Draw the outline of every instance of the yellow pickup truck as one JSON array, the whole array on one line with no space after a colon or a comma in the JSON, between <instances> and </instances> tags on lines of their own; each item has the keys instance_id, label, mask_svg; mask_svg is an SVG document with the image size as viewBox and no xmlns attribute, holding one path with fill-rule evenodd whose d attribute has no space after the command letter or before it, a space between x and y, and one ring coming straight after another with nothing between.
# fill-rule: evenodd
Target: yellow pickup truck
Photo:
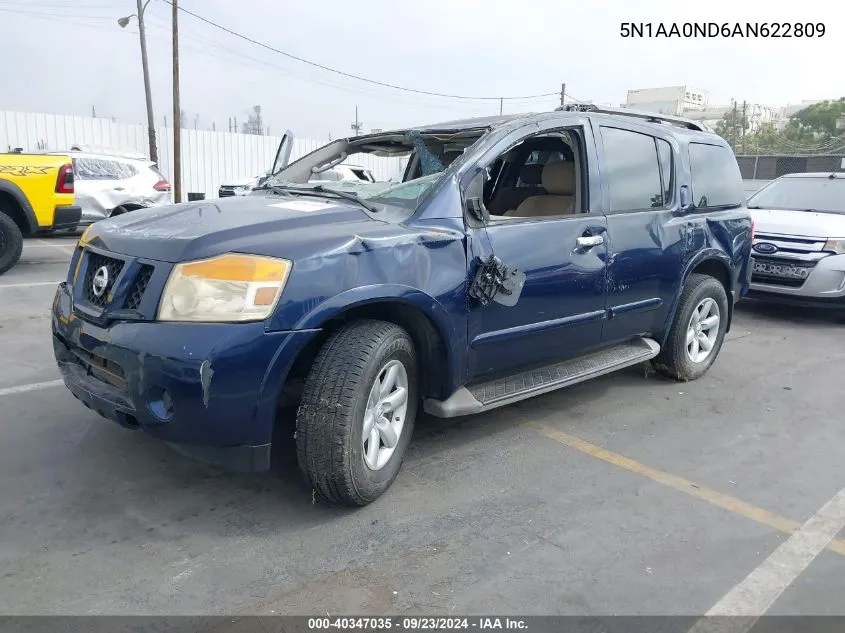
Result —
<instances>
[{"instance_id":1,"label":"yellow pickup truck","mask_svg":"<svg viewBox=\"0 0 845 633\"><path fill-rule=\"evenodd\" d=\"M69 157L58 155L11 153L0 153L0 275L15 265L21 257L23 237L60 230L75 229L80 221L81 209L74 205L74 177L72 161Z\"/></svg>"}]
</instances>

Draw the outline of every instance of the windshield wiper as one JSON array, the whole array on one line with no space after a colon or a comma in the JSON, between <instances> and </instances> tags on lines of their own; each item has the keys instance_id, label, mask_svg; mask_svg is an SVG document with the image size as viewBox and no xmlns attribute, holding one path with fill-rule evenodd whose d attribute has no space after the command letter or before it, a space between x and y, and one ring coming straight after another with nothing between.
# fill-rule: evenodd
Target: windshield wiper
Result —
<instances>
[{"instance_id":1,"label":"windshield wiper","mask_svg":"<svg viewBox=\"0 0 845 633\"><path fill-rule=\"evenodd\" d=\"M356 194L352 192L342 191L326 188L322 185L318 185L313 187L284 187L285 192L294 192L301 195L312 195L316 194L322 197L327 197L334 196L355 202L362 206L371 212L376 213L379 209L361 198Z\"/></svg>"}]
</instances>

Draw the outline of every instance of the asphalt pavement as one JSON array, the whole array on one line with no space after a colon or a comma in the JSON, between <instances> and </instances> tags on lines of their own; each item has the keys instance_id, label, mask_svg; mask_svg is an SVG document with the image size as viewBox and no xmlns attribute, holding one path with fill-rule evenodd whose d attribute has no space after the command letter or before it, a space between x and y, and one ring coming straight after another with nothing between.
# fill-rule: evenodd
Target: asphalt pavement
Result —
<instances>
[{"instance_id":1,"label":"asphalt pavement","mask_svg":"<svg viewBox=\"0 0 845 633\"><path fill-rule=\"evenodd\" d=\"M271 613L440 614L696 615L732 608L786 615L845 615L845 499L845 418L841 399L845 344L845 325L826 314L742 305L717 363L704 378L684 385L668 381L638 367L476 417L447 421L422 417L400 477L384 496L366 508L349 510L316 503L298 474L289 430L281 428L273 473L235 477L191 461L141 433L125 430L84 408L60 385L51 350L49 310L56 283L65 276L73 238L27 240L21 264L0 278L0 558L0 614L267 614Z\"/></svg>"}]
</instances>

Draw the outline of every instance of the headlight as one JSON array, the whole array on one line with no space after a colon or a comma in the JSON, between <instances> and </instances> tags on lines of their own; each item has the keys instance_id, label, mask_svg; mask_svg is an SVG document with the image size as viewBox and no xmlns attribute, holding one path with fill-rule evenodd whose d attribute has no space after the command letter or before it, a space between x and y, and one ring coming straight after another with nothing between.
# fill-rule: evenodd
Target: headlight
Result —
<instances>
[{"instance_id":1,"label":"headlight","mask_svg":"<svg viewBox=\"0 0 845 633\"><path fill-rule=\"evenodd\" d=\"M245 185L243 186L239 186L234 188L234 193L237 195L247 195L252 191L253 187L250 185Z\"/></svg>"},{"instance_id":2,"label":"headlight","mask_svg":"<svg viewBox=\"0 0 845 633\"><path fill-rule=\"evenodd\" d=\"M263 320L272 313L284 288L292 266L289 260L258 256L230 253L215 258L177 264L171 273L164 290L158 313L158 320L165 321L222 322Z\"/></svg>"},{"instance_id":3,"label":"headlight","mask_svg":"<svg viewBox=\"0 0 845 633\"><path fill-rule=\"evenodd\" d=\"M830 238L826 243L823 250L833 252L837 254L845 254L845 238Z\"/></svg>"}]
</instances>

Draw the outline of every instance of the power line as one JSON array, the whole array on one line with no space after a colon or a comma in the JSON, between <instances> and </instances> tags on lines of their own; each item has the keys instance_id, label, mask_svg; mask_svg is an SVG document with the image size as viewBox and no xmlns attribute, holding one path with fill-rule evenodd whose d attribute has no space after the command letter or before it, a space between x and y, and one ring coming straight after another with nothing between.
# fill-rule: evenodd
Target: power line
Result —
<instances>
[{"instance_id":1,"label":"power line","mask_svg":"<svg viewBox=\"0 0 845 633\"><path fill-rule=\"evenodd\" d=\"M88 15L78 14L70 14L50 12L48 13L22 10L16 6L13 8L6 8L6 5L0 5L0 11L8 13L33 17L60 18L76 18L102 20L112 20L113 18L105 16Z\"/></svg>"},{"instance_id":2,"label":"power line","mask_svg":"<svg viewBox=\"0 0 845 633\"><path fill-rule=\"evenodd\" d=\"M16 11L0 8L0 12L20 15L38 20L45 20L55 22L64 25L72 25L112 32L116 32L115 29L103 26L102 24L93 24L71 19L77 17L85 19L87 16L68 16L60 18L56 16L23 12ZM120 31L120 33L125 34L131 33L137 35L138 31Z\"/></svg>"},{"instance_id":3,"label":"power line","mask_svg":"<svg viewBox=\"0 0 845 633\"><path fill-rule=\"evenodd\" d=\"M558 96L558 92L521 96L508 97L498 96L471 96L432 92L397 85L366 78L323 65L276 48L230 29L180 6L179 10L207 24L241 39L281 55L322 70L367 83L402 91L438 97L471 100L506 100L531 99ZM172 5L171 0L161 0L165 3Z\"/></svg>"},{"instance_id":4,"label":"power line","mask_svg":"<svg viewBox=\"0 0 845 633\"><path fill-rule=\"evenodd\" d=\"M6 6L32 8L32 7L41 8L77 9L107 9L111 10L115 9L115 5L99 4L58 3L38 3L27 0L2 0L2 5Z\"/></svg>"},{"instance_id":5,"label":"power line","mask_svg":"<svg viewBox=\"0 0 845 633\"><path fill-rule=\"evenodd\" d=\"M222 45L201 35L187 31L179 35L194 43L198 46L187 48L204 56L210 56L231 63L236 63L240 60L246 60L255 64L257 70L288 77L296 81L304 81L325 86L332 89L356 93L395 103L420 107L480 114L484 114L489 107L489 103L461 103L433 102L409 95L399 94L385 95L374 90L368 86L344 84L336 80L323 77L317 78L301 71L283 67L269 61L252 56ZM161 18L152 14L145 17L149 27L169 33L169 26L157 23ZM153 40L165 42L162 38L155 36L150 36ZM519 106L520 102L508 102ZM258 66L267 67L261 70ZM150 22L149 17L155 18Z\"/></svg>"}]
</instances>

